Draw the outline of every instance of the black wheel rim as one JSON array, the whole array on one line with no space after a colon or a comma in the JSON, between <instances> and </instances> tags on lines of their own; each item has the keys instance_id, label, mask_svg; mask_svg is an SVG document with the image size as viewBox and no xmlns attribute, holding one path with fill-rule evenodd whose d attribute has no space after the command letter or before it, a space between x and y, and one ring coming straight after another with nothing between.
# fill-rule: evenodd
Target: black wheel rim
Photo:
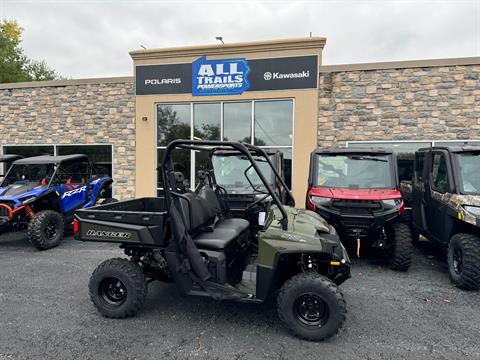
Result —
<instances>
[{"instance_id":1,"label":"black wheel rim","mask_svg":"<svg viewBox=\"0 0 480 360\"><path fill-rule=\"evenodd\" d=\"M126 299L127 295L127 290L125 286L122 281L115 277L110 277L103 279L99 286L99 293L103 300L109 304L117 306L121 305Z\"/></svg>"},{"instance_id":2,"label":"black wheel rim","mask_svg":"<svg viewBox=\"0 0 480 360\"><path fill-rule=\"evenodd\" d=\"M55 238L57 236L58 230L57 222L53 219L48 221L44 229L44 233L47 240L51 240Z\"/></svg>"},{"instance_id":3,"label":"black wheel rim","mask_svg":"<svg viewBox=\"0 0 480 360\"><path fill-rule=\"evenodd\" d=\"M310 326L316 326L320 327L324 325L328 321L329 315L329 309L327 304L321 297L316 294L312 293L305 293L298 297L295 301L293 305L294 313L296 317L302 324Z\"/></svg>"},{"instance_id":4,"label":"black wheel rim","mask_svg":"<svg viewBox=\"0 0 480 360\"><path fill-rule=\"evenodd\" d=\"M452 254L453 258L453 267L456 274L461 274L463 270L463 256L462 249L459 247L455 247Z\"/></svg>"}]
</instances>

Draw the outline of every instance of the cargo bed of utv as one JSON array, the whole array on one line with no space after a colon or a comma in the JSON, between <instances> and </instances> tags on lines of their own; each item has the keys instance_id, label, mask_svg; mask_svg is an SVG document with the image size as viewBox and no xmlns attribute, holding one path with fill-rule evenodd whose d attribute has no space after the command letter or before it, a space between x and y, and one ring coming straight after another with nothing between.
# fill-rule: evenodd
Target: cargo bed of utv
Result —
<instances>
[{"instance_id":1,"label":"cargo bed of utv","mask_svg":"<svg viewBox=\"0 0 480 360\"><path fill-rule=\"evenodd\" d=\"M82 241L102 242L110 242L126 244L140 244L150 246L166 246L166 241L165 232L166 228L165 224L167 217L164 197L159 197L155 198L142 198L100 205L93 208L76 210L75 221L76 231Z\"/></svg>"}]
</instances>

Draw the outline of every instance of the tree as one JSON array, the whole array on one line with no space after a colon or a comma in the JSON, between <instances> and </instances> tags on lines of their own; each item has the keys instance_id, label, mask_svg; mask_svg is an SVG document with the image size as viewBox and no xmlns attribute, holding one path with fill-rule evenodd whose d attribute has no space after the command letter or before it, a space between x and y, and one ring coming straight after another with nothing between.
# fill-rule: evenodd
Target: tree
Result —
<instances>
[{"instance_id":1,"label":"tree","mask_svg":"<svg viewBox=\"0 0 480 360\"><path fill-rule=\"evenodd\" d=\"M21 35L23 30L16 21L1 20L0 23L0 83L5 83L29 81L35 81L61 79L62 77L47 65L45 61L37 61L30 59L24 54L23 50L20 46L21 42Z\"/></svg>"}]
</instances>

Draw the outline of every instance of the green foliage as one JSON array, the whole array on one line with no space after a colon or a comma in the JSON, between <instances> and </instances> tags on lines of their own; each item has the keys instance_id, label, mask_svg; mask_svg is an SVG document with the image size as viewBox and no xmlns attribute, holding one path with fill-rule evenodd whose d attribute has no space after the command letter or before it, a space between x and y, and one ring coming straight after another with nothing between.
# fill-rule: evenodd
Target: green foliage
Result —
<instances>
[{"instance_id":1,"label":"green foliage","mask_svg":"<svg viewBox=\"0 0 480 360\"><path fill-rule=\"evenodd\" d=\"M23 50L20 46L21 40L21 35L23 30L16 21L0 20L0 83L5 83L31 81L53 80L63 78L47 65L45 61L37 61L30 59L24 54Z\"/></svg>"}]
</instances>

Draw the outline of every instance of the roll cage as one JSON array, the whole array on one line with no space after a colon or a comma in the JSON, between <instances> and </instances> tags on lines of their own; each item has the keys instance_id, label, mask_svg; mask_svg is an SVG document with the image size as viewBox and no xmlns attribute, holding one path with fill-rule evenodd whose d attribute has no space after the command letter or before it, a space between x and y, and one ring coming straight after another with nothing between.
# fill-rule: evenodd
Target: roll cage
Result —
<instances>
[{"instance_id":1,"label":"roll cage","mask_svg":"<svg viewBox=\"0 0 480 360\"><path fill-rule=\"evenodd\" d=\"M172 159L172 152L180 149L204 151L209 151L212 155L216 151L234 151L244 156L250 161L251 167L253 167L266 189L266 193L272 197L273 201L279 209L282 215L280 222L283 230L287 230L288 226L288 218L287 213L279 197L261 170L253 156L258 156L264 158L271 168L279 185L285 192L290 200L290 204L294 205L295 201L285 182L273 165L267 153L262 149L252 145L235 142L211 141L183 140L175 140L169 144L165 150L160 169L162 176L164 185L165 199L168 210L172 202L172 197L181 197L182 195L174 191L177 187L177 181L175 176L174 165ZM208 174L211 185L216 185L215 177L213 173ZM211 162L211 155L209 161Z\"/></svg>"},{"instance_id":2,"label":"roll cage","mask_svg":"<svg viewBox=\"0 0 480 360\"><path fill-rule=\"evenodd\" d=\"M46 185L50 187L58 177L59 171L64 163L77 160L78 161L86 161L89 165L90 171L89 176L92 177L97 174L96 169L92 162L89 159L87 155L79 154L74 155L56 156L47 155L27 158L21 158L13 162L12 165L54 165L54 171L50 179ZM1 187L5 186L4 182L7 180L9 175L12 170L13 166L11 166L5 175L0 186Z\"/></svg>"}]
</instances>

